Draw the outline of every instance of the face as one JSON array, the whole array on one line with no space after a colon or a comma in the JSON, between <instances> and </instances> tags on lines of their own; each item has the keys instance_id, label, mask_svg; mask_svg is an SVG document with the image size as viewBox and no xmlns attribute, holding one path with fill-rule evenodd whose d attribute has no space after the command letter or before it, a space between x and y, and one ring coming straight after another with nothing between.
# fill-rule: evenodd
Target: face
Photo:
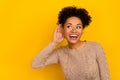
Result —
<instances>
[{"instance_id":1,"label":"face","mask_svg":"<svg viewBox=\"0 0 120 80\"><path fill-rule=\"evenodd\" d=\"M68 43L73 44L75 44L79 42L80 40L80 38L83 32L83 28L82 21L81 22L80 18L76 17L71 17L67 19L63 27L64 27L63 32L64 32L64 36L68 42Z\"/></svg>"}]
</instances>

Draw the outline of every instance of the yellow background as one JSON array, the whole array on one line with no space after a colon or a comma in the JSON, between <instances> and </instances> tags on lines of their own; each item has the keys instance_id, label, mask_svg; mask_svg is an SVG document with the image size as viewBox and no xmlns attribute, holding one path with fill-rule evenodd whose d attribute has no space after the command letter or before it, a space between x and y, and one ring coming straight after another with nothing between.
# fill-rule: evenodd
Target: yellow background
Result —
<instances>
[{"instance_id":1,"label":"yellow background","mask_svg":"<svg viewBox=\"0 0 120 80\"><path fill-rule=\"evenodd\" d=\"M103 47L106 53L110 70L111 80L120 80L120 25L119 27L120 21L120 1L118 0L0 0L0 80L64 80L64 78L61 69L59 65L55 65L47 66L46 68L35 70L31 68L31 63L33 59L43 47L45 47L52 39L54 30L56 26L58 13L61 9L62 8L66 6L76 5L78 7L82 7L87 9L92 17L92 22L89 27L86 28L83 37L82 35L82 39L86 39L86 40L99 42ZM65 45L64 41L62 44Z\"/></svg>"}]
</instances>

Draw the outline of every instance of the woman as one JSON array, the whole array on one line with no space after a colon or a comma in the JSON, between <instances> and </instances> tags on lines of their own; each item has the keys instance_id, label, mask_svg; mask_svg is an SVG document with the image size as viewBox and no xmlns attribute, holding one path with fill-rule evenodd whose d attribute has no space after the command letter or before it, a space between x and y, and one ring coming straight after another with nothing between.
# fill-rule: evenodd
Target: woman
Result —
<instances>
[{"instance_id":1,"label":"woman","mask_svg":"<svg viewBox=\"0 0 120 80\"><path fill-rule=\"evenodd\" d=\"M86 10L82 8L77 8L73 6L69 7L66 7L61 10L58 16L58 21L59 25L58 25L54 34L54 36L53 41L38 54L37 57L33 60L32 65L33 68L41 68L46 66L46 65L59 63L61 66L66 79L67 80L110 80L108 67L106 57L104 52L102 48L98 43L94 42L86 41L87 40L81 41L80 39L83 33L85 27L88 26L91 21L91 17L90 16ZM65 37L66 41L67 39L68 45L60 47L61 48L56 48L57 45L62 42Z\"/></svg>"}]
</instances>

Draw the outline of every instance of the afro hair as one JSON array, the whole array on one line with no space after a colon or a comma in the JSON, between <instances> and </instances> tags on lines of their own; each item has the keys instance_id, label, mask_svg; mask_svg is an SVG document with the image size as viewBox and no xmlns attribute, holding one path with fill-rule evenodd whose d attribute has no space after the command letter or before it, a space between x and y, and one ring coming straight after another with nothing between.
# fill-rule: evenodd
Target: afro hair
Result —
<instances>
[{"instance_id":1,"label":"afro hair","mask_svg":"<svg viewBox=\"0 0 120 80\"><path fill-rule=\"evenodd\" d=\"M58 17L58 23L64 25L64 24L68 18L73 17L73 16L76 17L80 18L81 22L82 20L83 28L84 28L89 25L89 24L92 20L91 21L91 16L89 15L87 10L83 8L77 8L74 6L67 6L69 7L65 7L59 12Z\"/></svg>"}]
</instances>

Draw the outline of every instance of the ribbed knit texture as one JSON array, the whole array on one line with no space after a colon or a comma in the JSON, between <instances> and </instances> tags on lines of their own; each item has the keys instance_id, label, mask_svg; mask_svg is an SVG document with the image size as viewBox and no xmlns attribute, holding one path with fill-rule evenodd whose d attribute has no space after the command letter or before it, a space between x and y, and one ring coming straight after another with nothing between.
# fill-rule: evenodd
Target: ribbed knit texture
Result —
<instances>
[{"instance_id":1,"label":"ribbed knit texture","mask_svg":"<svg viewBox=\"0 0 120 80\"><path fill-rule=\"evenodd\" d=\"M52 44L51 43L40 52L33 61L32 66L35 68L41 68L46 66L47 65L53 64L57 64L57 63L61 65L63 72L65 76L66 80L110 80L110 78L108 66L105 54L103 49L98 43L94 42L86 41L85 45L80 47L76 50L75 49L71 49L67 46L64 46L56 49L54 45Z\"/></svg>"}]
</instances>

